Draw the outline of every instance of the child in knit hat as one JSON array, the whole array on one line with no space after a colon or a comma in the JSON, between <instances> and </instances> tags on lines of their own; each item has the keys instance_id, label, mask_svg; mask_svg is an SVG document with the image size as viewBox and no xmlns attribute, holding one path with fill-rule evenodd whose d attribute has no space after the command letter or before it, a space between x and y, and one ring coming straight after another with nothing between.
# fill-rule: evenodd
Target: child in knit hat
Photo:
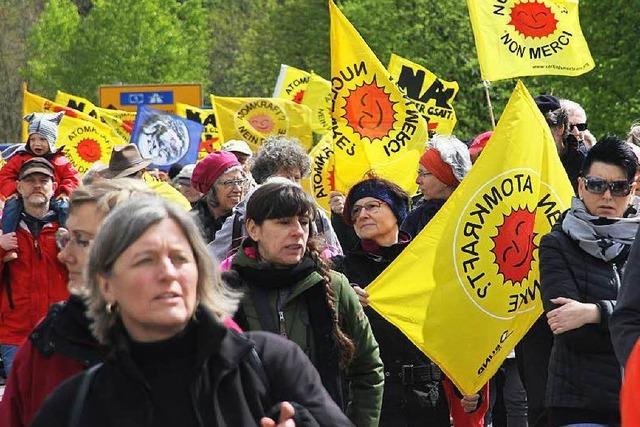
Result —
<instances>
[{"instance_id":1,"label":"child in knit hat","mask_svg":"<svg viewBox=\"0 0 640 427\"><path fill-rule=\"evenodd\" d=\"M18 174L23 164L28 160L35 157L43 157L53 165L57 188L50 206L58 215L58 221L62 226L66 221L68 210L68 198L80 182L78 173L69 160L63 153L61 148L56 149L55 145L58 135L58 125L64 115L63 111L55 114L45 113L32 113L25 116L24 120L28 122L28 138L26 143L19 146L0 169L0 195L6 201L2 214L2 234L15 232L23 211L23 204L17 192ZM12 251L5 256L4 261L8 261L17 258L17 254Z\"/></svg>"}]
</instances>

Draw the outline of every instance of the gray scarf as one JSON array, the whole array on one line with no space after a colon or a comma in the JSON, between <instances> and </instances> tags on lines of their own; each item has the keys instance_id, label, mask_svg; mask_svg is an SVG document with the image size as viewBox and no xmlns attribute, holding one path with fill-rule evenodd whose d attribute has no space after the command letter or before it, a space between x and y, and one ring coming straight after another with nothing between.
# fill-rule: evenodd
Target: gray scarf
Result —
<instances>
[{"instance_id":1,"label":"gray scarf","mask_svg":"<svg viewBox=\"0 0 640 427\"><path fill-rule=\"evenodd\" d=\"M593 256L608 262L617 257L625 248L633 243L640 224L640 217L636 215L624 218L607 218L594 216L587 212L585 205L579 198L573 196L571 207L562 222L562 228L564 232L577 242L581 249Z\"/></svg>"}]
</instances>

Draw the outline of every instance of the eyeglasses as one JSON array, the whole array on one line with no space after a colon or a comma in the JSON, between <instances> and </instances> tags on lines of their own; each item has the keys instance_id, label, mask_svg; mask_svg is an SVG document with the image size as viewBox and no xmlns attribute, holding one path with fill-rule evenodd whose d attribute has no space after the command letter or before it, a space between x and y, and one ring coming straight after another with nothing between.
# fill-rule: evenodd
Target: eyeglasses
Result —
<instances>
[{"instance_id":1,"label":"eyeglasses","mask_svg":"<svg viewBox=\"0 0 640 427\"><path fill-rule=\"evenodd\" d=\"M238 186L243 187L247 184L248 180L246 179L231 179L229 180L221 181L220 184L225 187L229 188L234 186Z\"/></svg>"},{"instance_id":2,"label":"eyeglasses","mask_svg":"<svg viewBox=\"0 0 640 427\"><path fill-rule=\"evenodd\" d=\"M588 128L588 126L586 122L584 123L580 123L572 124L569 126L571 130L574 128L575 128L579 131L586 131Z\"/></svg>"},{"instance_id":3,"label":"eyeglasses","mask_svg":"<svg viewBox=\"0 0 640 427\"><path fill-rule=\"evenodd\" d=\"M351 213L351 220L355 222L360 215L363 209L370 214L375 214L379 212L381 206L382 206L383 202L379 201L370 201L361 205L356 205L352 208Z\"/></svg>"},{"instance_id":4,"label":"eyeglasses","mask_svg":"<svg viewBox=\"0 0 640 427\"><path fill-rule=\"evenodd\" d=\"M598 177L586 176L584 180L586 190L593 194L602 195L606 192L607 188L609 190L612 196L617 196L619 197L628 196L631 190L631 185L627 180L608 181Z\"/></svg>"},{"instance_id":5,"label":"eyeglasses","mask_svg":"<svg viewBox=\"0 0 640 427\"><path fill-rule=\"evenodd\" d=\"M418 177L423 178L425 178L430 175L433 175L429 172L418 170Z\"/></svg>"},{"instance_id":6,"label":"eyeglasses","mask_svg":"<svg viewBox=\"0 0 640 427\"><path fill-rule=\"evenodd\" d=\"M86 239L80 238L78 234L73 235L70 231L64 228L60 227L56 232L55 237L57 246L59 250L63 250L68 244L72 242L78 247L84 249L88 248L91 243L94 239L93 237Z\"/></svg>"}]
</instances>

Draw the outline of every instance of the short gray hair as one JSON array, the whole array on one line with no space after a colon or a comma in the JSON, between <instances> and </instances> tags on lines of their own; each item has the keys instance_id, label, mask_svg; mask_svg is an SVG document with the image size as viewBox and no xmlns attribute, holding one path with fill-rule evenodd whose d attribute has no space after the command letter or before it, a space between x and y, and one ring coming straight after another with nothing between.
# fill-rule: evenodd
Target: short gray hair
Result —
<instances>
[{"instance_id":1,"label":"short gray hair","mask_svg":"<svg viewBox=\"0 0 640 427\"><path fill-rule=\"evenodd\" d=\"M296 138L281 136L269 136L264 142L255 156L253 166L251 170L253 177L258 184L262 184L267 178L273 175L279 170L289 170L298 169L303 177L307 176L310 172L310 163L309 156Z\"/></svg>"},{"instance_id":2,"label":"short gray hair","mask_svg":"<svg viewBox=\"0 0 640 427\"><path fill-rule=\"evenodd\" d=\"M110 344L110 332L117 319L117 312L107 312L107 303L99 289L98 276L109 277L115 263L125 250L141 237L149 228L165 219L172 219L185 235L193 251L198 271L196 294L196 305L202 305L219 318L232 315L237 308L239 296L223 284L217 265L211 259L196 225L190 215L179 207L158 197L144 197L130 200L121 204L109 214L93 242L86 271L87 293L85 297L88 318L93 321L91 327L93 334L99 342L106 345Z\"/></svg>"}]
</instances>

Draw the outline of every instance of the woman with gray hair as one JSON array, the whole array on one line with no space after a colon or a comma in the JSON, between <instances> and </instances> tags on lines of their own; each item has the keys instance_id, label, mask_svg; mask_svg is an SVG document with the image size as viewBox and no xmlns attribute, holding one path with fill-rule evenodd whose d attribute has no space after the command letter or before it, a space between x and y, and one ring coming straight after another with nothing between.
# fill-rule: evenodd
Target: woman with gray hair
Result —
<instances>
[{"instance_id":1,"label":"woman with gray hair","mask_svg":"<svg viewBox=\"0 0 640 427\"><path fill-rule=\"evenodd\" d=\"M157 198L142 198L124 203L110 214L95 238L88 262L86 299L94 337L112 350L104 362L70 380L53 393L34 420L33 426L89 425L94 426L187 426L204 425L227 426L274 425L273 418L294 419L297 425L348 425L348 421L321 386L318 374L299 348L278 336L262 333L239 334L224 327L219 320L235 311L238 297L224 286L215 267L208 258L206 248L191 217L175 206Z\"/></svg>"},{"instance_id":2,"label":"woman with gray hair","mask_svg":"<svg viewBox=\"0 0 640 427\"><path fill-rule=\"evenodd\" d=\"M257 153L255 157L252 169L252 174L258 185L264 184L269 178L276 177L286 178L295 183L299 184L301 179L310 173L310 161L309 157L302 147L297 139L283 136L268 137ZM218 261L222 261L236 252L242 241L248 235L244 226L244 215L247 201L254 189L244 198L244 200L235 206L233 215L226 219L215 239L209 246L210 252ZM342 249L331 224L324 211L316 206L315 219L312 225L315 236L323 240L327 249L334 255L342 255Z\"/></svg>"},{"instance_id":3,"label":"woman with gray hair","mask_svg":"<svg viewBox=\"0 0 640 427\"><path fill-rule=\"evenodd\" d=\"M470 155L467 146L454 136L435 135L428 143L428 148L419 160L418 169L418 175L416 181L422 194L423 202L409 213L406 219L401 226L401 230L407 233L413 238L421 231L439 210L469 171L471 167Z\"/></svg>"}]
</instances>

